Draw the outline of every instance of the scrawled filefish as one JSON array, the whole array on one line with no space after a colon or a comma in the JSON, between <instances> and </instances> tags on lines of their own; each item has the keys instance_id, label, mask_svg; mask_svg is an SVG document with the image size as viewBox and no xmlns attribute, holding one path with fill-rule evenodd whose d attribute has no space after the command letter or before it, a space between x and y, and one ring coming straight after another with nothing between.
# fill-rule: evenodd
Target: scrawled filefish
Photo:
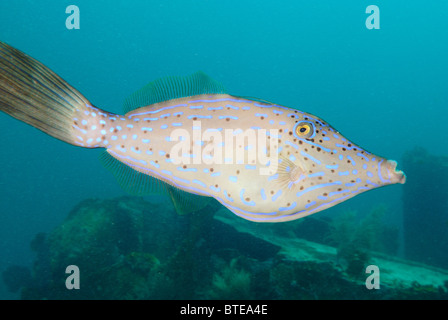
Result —
<instances>
[{"instance_id":1,"label":"scrawled filefish","mask_svg":"<svg viewBox=\"0 0 448 320\"><path fill-rule=\"evenodd\" d=\"M155 190L154 181L160 182L158 188L165 186L173 200L181 196L176 193L181 190L193 194L214 198L238 216L252 221L273 222L294 220L326 209L365 191L386 185L406 182L404 172L396 170L396 162L377 156L354 144L323 120L311 114L261 100L228 95L222 85L199 72L187 77L172 77L154 81L132 95L125 102L126 115L114 114L95 107L75 89L38 61L4 43L0 43L0 110L39 129L56 138L76 146L87 148L106 148L103 163L113 171L122 185L130 192L141 194Z\"/></svg>"}]
</instances>

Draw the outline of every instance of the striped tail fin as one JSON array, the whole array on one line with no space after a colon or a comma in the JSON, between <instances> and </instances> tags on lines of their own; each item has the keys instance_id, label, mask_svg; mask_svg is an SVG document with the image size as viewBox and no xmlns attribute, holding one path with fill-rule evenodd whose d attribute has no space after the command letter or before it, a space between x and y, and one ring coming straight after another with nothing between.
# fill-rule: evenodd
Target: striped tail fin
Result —
<instances>
[{"instance_id":1,"label":"striped tail fin","mask_svg":"<svg viewBox=\"0 0 448 320\"><path fill-rule=\"evenodd\" d=\"M0 110L58 139L77 146L94 147L101 147L103 145L87 146L80 142L76 130L82 130L77 125L88 120L92 123L90 112L94 109L85 97L61 78L41 63L20 51L0 41Z\"/></svg>"}]
</instances>

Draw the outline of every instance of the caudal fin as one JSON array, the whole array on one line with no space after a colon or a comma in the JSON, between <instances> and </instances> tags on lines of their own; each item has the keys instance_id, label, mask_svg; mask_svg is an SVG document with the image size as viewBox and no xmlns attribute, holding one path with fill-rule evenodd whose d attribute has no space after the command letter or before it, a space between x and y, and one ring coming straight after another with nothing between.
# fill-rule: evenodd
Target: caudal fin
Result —
<instances>
[{"instance_id":1,"label":"caudal fin","mask_svg":"<svg viewBox=\"0 0 448 320\"><path fill-rule=\"evenodd\" d=\"M86 98L61 78L41 63L22 52L0 41L0 110L56 138L71 144L86 146L79 141L76 131L77 123L81 123L93 108ZM97 147L101 145L96 145L91 147Z\"/></svg>"}]
</instances>

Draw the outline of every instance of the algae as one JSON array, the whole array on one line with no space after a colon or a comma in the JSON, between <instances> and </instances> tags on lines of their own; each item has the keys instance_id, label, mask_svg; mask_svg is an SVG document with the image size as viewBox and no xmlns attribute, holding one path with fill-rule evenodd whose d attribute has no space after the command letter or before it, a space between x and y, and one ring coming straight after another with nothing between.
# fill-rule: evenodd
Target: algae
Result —
<instances>
[{"instance_id":1,"label":"algae","mask_svg":"<svg viewBox=\"0 0 448 320\"><path fill-rule=\"evenodd\" d=\"M251 274L247 271L237 266L238 260L239 259L235 258L230 261L229 266L226 266L221 270L213 275L212 286L208 295L212 299L224 299L229 300L250 299L252 298L251 289Z\"/></svg>"},{"instance_id":2,"label":"algae","mask_svg":"<svg viewBox=\"0 0 448 320\"><path fill-rule=\"evenodd\" d=\"M12 290L20 290L22 299L425 299L447 299L448 271L408 262L374 251L380 247L381 231L386 229L380 220L386 209L379 207L375 208L362 220L357 222L350 211L330 227L326 223L326 244L300 239L289 233L275 231L267 233L268 227L254 228L252 224L239 222L222 209L218 214L216 208L208 206L192 214L177 216L172 207L162 204L154 205L140 198L123 197L109 200L93 199L83 201L71 211L65 221L48 234L37 234L31 245L37 256L29 273L26 269L9 270L4 277L15 273L31 275L27 281L9 283ZM381 290L367 290L365 283L366 275L364 271L366 264L377 264L381 270ZM80 289L68 290L65 285L66 276L65 269L68 265L78 265L80 272Z\"/></svg>"}]
</instances>

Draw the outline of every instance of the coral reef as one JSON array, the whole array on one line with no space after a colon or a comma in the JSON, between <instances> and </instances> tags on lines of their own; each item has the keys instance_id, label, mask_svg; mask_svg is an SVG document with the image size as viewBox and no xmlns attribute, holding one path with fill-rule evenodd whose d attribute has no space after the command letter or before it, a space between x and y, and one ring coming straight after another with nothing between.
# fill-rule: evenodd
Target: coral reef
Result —
<instances>
[{"instance_id":1,"label":"coral reef","mask_svg":"<svg viewBox=\"0 0 448 320\"><path fill-rule=\"evenodd\" d=\"M178 216L166 202L150 203L140 198L124 197L110 200L89 199L82 202L72 210L64 222L48 234L38 234L30 245L37 255L31 270L17 267L6 270L4 276L11 290L20 290L22 299L414 299L418 298L447 299L448 272L444 270L433 270L425 266L413 265L376 252L379 232L385 228L380 224L383 207L376 208L362 221L357 223L350 212L332 225L319 222L314 227L322 226L326 233L327 244L313 242L298 238L280 228L261 226L236 219L224 210L218 211L211 205L187 215ZM368 290L365 284L366 276L364 267L368 264L380 265L381 271L381 290ZM80 271L80 289L67 289L65 283L68 276L64 271L68 265L77 265ZM329 246L330 241L339 248Z\"/></svg>"}]
</instances>

